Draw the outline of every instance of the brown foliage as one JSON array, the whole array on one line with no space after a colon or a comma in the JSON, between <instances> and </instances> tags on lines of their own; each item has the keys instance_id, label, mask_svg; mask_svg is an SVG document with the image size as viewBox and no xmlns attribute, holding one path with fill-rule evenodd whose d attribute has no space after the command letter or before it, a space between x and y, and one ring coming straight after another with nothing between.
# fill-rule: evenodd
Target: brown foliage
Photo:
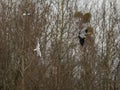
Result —
<instances>
[{"instance_id":1,"label":"brown foliage","mask_svg":"<svg viewBox=\"0 0 120 90\"><path fill-rule=\"evenodd\" d=\"M109 60L115 59L117 56L119 59L119 43L114 41L116 41L114 33L116 33L113 27L116 25L113 18L108 21L113 24L109 26L109 31L105 23L106 17L96 17L95 24L91 25L90 22L92 12L83 14L82 12L78 11L74 12L75 8L71 5L75 4L75 2L69 0L65 0L58 2L57 1L53 2L52 1L48 3L47 0L37 0L37 2L33 2L32 0L19 1L13 2L15 0L8 0L8 2L2 1L0 3L1 10L0 11L0 70L0 90L115 90L119 89L119 80L120 78L119 63L115 72L115 76L114 80L111 76L111 69L113 62ZM79 44L79 42L76 38L78 34L80 28L76 29L77 25L73 22L78 21L78 23L81 27L85 26L82 24L90 24L88 28L90 35L87 36L85 44L82 48ZM42 56L37 58L36 52L33 51L36 46L36 38L39 38L41 52ZM98 43L95 43L96 36L96 26L100 26L100 34L102 35ZM29 15L22 15L26 11L32 14ZM102 18L103 20L102 24L96 22ZM101 46L99 48L99 42L102 42ZM106 46L104 46L105 40L106 42ZM92 33L93 37L90 36ZM72 19L75 17L77 19Z\"/></svg>"}]
</instances>

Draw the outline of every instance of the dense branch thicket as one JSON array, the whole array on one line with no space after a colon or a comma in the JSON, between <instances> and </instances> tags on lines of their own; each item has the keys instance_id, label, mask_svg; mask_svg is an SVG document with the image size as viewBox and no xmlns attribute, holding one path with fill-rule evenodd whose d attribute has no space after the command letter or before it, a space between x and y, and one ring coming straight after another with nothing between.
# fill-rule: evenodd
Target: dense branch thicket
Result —
<instances>
[{"instance_id":1,"label":"dense branch thicket","mask_svg":"<svg viewBox=\"0 0 120 90\"><path fill-rule=\"evenodd\" d=\"M120 33L120 17L117 6L116 0L113 2L108 2L104 0L100 8L94 0L94 5L90 6L89 3L85 5L81 5L81 1L75 0L22 0L24 1L16 0L1 0L0 3L0 90L120 90L120 39L119 35ZM85 26L93 30L93 34L92 37L87 37L85 44L83 47L79 44L78 35L79 30ZM34 51L33 51L36 46L38 37L39 38L41 53L41 57L38 57Z\"/></svg>"}]
</instances>

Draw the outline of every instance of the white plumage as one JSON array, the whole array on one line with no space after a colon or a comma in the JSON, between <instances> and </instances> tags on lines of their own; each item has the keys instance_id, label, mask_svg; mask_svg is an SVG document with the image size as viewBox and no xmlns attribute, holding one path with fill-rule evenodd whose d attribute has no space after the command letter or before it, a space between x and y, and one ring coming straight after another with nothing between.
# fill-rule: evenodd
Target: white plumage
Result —
<instances>
[{"instance_id":1,"label":"white plumage","mask_svg":"<svg viewBox=\"0 0 120 90\"><path fill-rule=\"evenodd\" d=\"M37 56L40 56L41 58L41 53L39 40L38 38L36 48L33 50L37 52Z\"/></svg>"},{"instance_id":2,"label":"white plumage","mask_svg":"<svg viewBox=\"0 0 120 90\"><path fill-rule=\"evenodd\" d=\"M28 16L32 14L29 13L23 13L23 16Z\"/></svg>"},{"instance_id":3,"label":"white plumage","mask_svg":"<svg viewBox=\"0 0 120 90\"><path fill-rule=\"evenodd\" d=\"M23 14L23 16L30 16L32 14L26 10L25 11Z\"/></svg>"},{"instance_id":4,"label":"white plumage","mask_svg":"<svg viewBox=\"0 0 120 90\"><path fill-rule=\"evenodd\" d=\"M86 38L87 33L86 29L87 31L87 28L83 28L79 33L79 36L82 38Z\"/></svg>"},{"instance_id":5,"label":"white plumage","mask_svg":"<svg viewBox=\"0 0 120 90\"><path fill-rule=\"evenodd\" d=\"M86 36L88 31L87 28L83 28L80 32L79 30L79 35L78 36L80 44L83 46Z\"/></svg>"}]
</instances>

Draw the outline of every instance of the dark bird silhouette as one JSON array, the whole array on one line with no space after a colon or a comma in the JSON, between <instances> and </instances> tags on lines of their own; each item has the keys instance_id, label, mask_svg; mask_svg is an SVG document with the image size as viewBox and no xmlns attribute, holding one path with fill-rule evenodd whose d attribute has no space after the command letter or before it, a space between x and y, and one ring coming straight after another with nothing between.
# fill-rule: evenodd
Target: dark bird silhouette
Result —
<instances>
[{"instance_id":1,"label":"dark bird silhouette","mask_svg":"<svg viewBox=\"0 0 120 90\"><path fill-rule=\"evenodd\" d=\"M84 42L84 39L86 38L80 38L82 37L78 36L79 37L79 41L82 46L83 46Z\"/></svg>"}]
</instances>

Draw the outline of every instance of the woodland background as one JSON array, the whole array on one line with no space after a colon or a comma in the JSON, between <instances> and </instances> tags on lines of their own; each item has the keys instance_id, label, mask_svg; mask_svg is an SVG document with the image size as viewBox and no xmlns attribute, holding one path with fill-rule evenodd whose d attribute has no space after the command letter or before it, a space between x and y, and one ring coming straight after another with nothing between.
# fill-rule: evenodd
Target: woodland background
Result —
<instances>
[{"instance_id":1,"label":"woodland background","mask_svg":"<svg viewBox=\"0 0 120 90\"><path fill-rule=\"evenodd\" d=\"M120 90L120 29L120 8L117 6L120 6L119 0L112 0L114 1L106 0L100 1L94 0L90 0L93 2L82 2L82 0L1 0L0 3L0 90ZM78 38L78 33L80 28L83 24L92 28L94 33L92 39L88 38L86 42L84 47L80 46ZM38 57L34 51L33 51L36 46L36 38L39 38L40 43L40 47L42 56ZM26 11L31 12L31 15L25 16L22 14ZM84 18L85 22L81 21L82 18ZM83 17L87 12L87 16Z\"/></svg>"}]
</instances>

